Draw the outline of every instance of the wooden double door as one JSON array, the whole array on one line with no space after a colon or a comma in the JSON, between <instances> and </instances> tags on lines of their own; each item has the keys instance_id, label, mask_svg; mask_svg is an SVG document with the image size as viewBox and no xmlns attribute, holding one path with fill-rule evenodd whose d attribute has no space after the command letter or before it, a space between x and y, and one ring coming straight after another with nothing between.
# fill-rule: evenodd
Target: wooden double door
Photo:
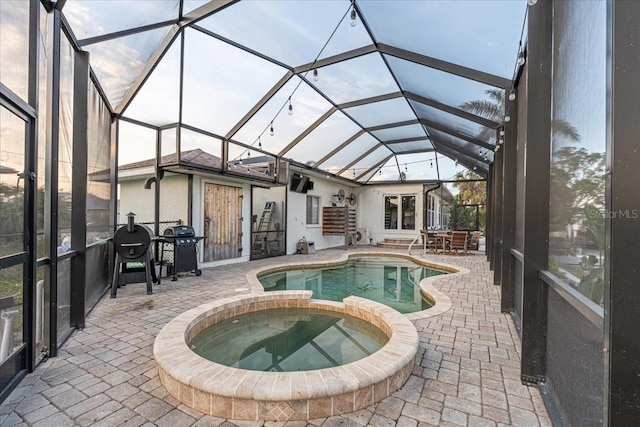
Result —
<instances>
[{"instance_id":1,"label":"wooden double door","mask_svg":"<svg viewBox=\"0 0 640 427\"><path fill-rule=\"evenodd\" d=\"M205 183L204 206L204 261L207 262L241 257L242 253L242 206L243 188L210 183Z\"/></svg>"}]
</instances>

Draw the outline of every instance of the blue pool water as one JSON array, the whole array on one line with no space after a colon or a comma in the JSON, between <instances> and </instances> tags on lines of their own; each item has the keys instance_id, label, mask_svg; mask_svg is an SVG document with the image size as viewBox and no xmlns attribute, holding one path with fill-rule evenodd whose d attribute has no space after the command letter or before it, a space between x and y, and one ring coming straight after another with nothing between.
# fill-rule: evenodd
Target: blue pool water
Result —
<instances>
[{"instance_id":1,"label":"blue pool water","mask_svg":"<svg viewBox=\"0 0 640 427\"><path fill-rule=\"evenodd\" d=\"M259 279L266 291L285 290L313 290L313 298L337 301L341 301L348 296L353 295L373 300L382 303L395 309L401 313L410 313L420 311L431 307L430 303L423 298L419 286L420 281L424 278L446 273L419 265L406 259L390 257L362 257L358 258L350 258L345 265L336 267L291 270L262 276Z\"/></svg>"},{"instance_id":2,"label":"blue pool water","mask_svg":"<svg viewBox=\"0 0 640 427\"><path fill-rule=\"evenodd\" d=\"M314 370L333 367L353 362L373 354L388 342L388 337L380 330L364 320L344 314L306 308L265 309L264 310L235 316L212 325L201 332L189 343L191 349L200 356L226 366L259 371L278 371L282 372Z\"/></svg>"}]
</instances>

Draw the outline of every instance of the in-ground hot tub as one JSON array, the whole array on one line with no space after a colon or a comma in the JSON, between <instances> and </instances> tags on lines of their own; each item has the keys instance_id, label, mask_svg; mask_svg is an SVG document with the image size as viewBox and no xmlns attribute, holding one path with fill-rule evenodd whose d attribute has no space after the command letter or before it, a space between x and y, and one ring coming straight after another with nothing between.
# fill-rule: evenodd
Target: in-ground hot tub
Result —
<instances>
[{"instance_id":1,"label":"in-ground hot tub","mask_svg":"<svg viewBox=\"0 0 640 427\"><path fill-rule=\"evenodd\" d=\"M415 327L407 318L387 306L360 297L348 297L342 302L311 300L311 291L284 291L261 294L241 295L202 305L179 315L161 330L154 344L154 355L157 362L161 381L171 395L187 405L203 413L230 419L283 421L325 417L358 410L381 400L393 393L406 381L411 373L418 346L418 337ZM334 367L303 371L285 372L264 372L225 366L203 358L190 349L191 341L204 329L237 315L265 310L290 308L308 308L329 314L343 314L364 320L384 333L388 338L387 343L374 353L355 361Z\"/></svg>"}]
</instances>

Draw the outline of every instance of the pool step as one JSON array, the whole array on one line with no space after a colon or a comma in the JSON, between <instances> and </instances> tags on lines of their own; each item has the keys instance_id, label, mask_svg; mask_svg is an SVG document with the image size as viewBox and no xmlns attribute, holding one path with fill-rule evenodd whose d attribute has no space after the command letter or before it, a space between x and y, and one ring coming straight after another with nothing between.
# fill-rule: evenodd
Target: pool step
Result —
<instances>
[{"instance_id":1,"label":"pool step","mask_svg":"<svg viewBox=\"0 0 640 427\"><path fill-rule=\"evenodd\" d=\"M409 238L386 238L381 242L377 242L378 247L390 248L403 249L407 249L413 240Z\"/></svg>"}]
</instances>

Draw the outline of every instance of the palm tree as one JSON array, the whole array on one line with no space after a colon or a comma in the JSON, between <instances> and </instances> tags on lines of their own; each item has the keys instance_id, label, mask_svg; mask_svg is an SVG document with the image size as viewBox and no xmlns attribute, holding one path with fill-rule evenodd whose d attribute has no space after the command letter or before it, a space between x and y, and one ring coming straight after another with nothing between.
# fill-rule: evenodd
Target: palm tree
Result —
<instances>
[{"instance_id":1,"label":"palm tree","mask_svg":"<svg viewBox=\"0 0 640 427\"><path fill-rule=\"evenodd\" d=\"M480 100L468 101L460 105L460 108L466 111L499 123L503 121L505 114L505 91L501 89L490 89L485 91L489 98L485 100ZM579 142L580 136L576 128L563 120L556 119L552 121L552 131L554 135L568 138L571 142ZM486 141L490 140L494 134L494 130L483 126L482 130L477 136L477 138Z\"/></svg>"}]
</instances>

